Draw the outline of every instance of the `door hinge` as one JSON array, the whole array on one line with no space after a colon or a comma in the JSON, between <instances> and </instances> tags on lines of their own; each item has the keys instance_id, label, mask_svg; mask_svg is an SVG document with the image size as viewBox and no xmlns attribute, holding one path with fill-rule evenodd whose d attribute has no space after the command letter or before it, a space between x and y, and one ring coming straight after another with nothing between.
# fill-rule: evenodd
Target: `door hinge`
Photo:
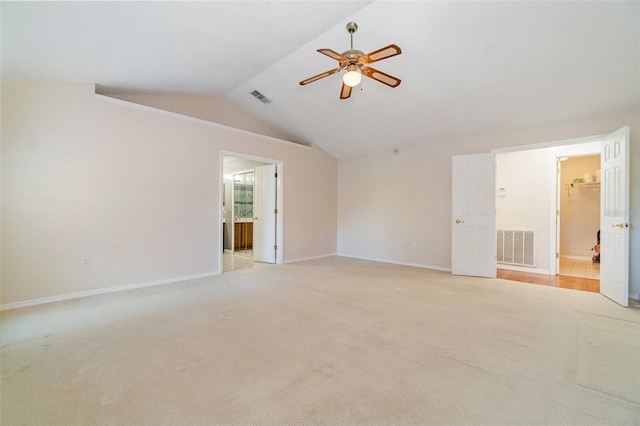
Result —
<instances>
[{"instance_id":1,"label":"door hinge","mask_svg":"<svg viewBox=\"0 0 640 426\"><path fill-rule=\"evenodd\" d=\"M556 210L556 216L560 216L560 211L558 210Z\"/></svg>"},{"instance_id":2,"label":"door hinge","mask_svg":"<svg viewBox=\"0 0 640 426\"><path fill-rule=\"evenodd\" d=\"M274 250L277 250L277 245L274 245Z\"/></svg>"},{"instance_id":3,"label":"door hinge","mask_svg":"<svg viewBox=\"0 0 640 426\"><path fill-rule=\"evenodd\" d=\"M276 209L278 208L274 209L274 214L276 214L277 216L278 212L278 209Z\"/></svg>"},{"instance_id":4,"label":"door hinge","mask_svg":"<svg viewBox=\"0 0 640 426\"><path fill-rule=\"evenodd\" d=\"M556 259L560 258L559 257L559 253L557 251L556 255Z\"/></svg>"},{"instance_id":5,"label":"door hinge","mask_svg":"<svg viewBox=\"0 0 640 426\"><path fill-rule=\"evenodd\" d=\"M278 173L276 171L274 174L275 179L276 178L278 177Z\"/></svg>"}]
</instances>

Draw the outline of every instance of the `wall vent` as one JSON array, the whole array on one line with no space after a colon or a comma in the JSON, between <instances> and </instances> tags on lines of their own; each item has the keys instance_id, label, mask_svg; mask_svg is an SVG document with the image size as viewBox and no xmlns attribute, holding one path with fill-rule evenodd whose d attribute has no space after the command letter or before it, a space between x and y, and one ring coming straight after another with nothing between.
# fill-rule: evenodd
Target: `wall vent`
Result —
<instances>
[{"instance_id":1,"label":"wall vent","mask_svg":"<svg viewBox=\"0 0 640 426\"><path fill-rule=\"evenodd\" d=\"M524 266L535 266L535 232L531 230L511 230L499 229L497 232L497 262L500 263Z\"/></svg>"},{"instance_id":2,"label":"wall vent","mask_svg":"<svg viewBox=\"0 0 640 426\"><path fill-rule=\"evenodd\" d=\"M250 94L260 101L265 104L268 104L272 103L272 100L271 100L267 97L257 90L253 90Z\"/></svg>"}]
</instances>

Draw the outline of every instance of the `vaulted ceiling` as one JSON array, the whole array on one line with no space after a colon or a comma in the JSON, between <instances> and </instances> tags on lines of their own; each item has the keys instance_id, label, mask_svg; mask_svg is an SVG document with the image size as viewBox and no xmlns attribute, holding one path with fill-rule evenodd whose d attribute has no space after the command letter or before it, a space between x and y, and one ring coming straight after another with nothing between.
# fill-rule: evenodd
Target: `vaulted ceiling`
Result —
<instances>
[{"instance_id":1,"label":"vaulted ceiling","mask_svg":"<svg viewBox=\"0 0 640 426\"><path fill-rule=\"evenodd\" d=\"M221 96L288 134L297 142L316 144L336 157L345 158L400 147L409 147L441 141L454 141L477 134L543 124L640 105L640 2L529 2L377 1L373 2L325 1L262 1L150 2L1 2L2 78L87 82L97 83L106 93L176 93ZM340 100L341 74L335 74L303 87L297 82L336 67L338 62L315 51L325 47L340 53L350 48L345 24L354 20L360 28L354 35L354 48L366 53L395 42L403 54L375 63L375 68L402 79L401 86L393 89L366 77L347 100ZM272 101L266 105L249 94L256 89Z\"/></svg>"}]
</instances>

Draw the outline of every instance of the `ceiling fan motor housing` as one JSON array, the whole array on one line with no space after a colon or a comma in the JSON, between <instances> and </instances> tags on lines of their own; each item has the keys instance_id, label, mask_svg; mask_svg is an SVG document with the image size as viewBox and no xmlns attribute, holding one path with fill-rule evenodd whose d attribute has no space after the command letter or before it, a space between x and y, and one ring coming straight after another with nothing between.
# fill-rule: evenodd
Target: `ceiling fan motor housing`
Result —
<instances>
[{"instance_id":1,"label":"ceiling fan motor housing","mask_svg":"<svg viewBox=\"0 0 640 426\"><path fill-rule=\"evenodd\" d=\"M357 65L360 69L366 62L363 58L365 54L361 50L351 49L342 53L342 56L346 59L340 62L342 69L346 69L349 65Z\"/></svg>"}]
</instances>

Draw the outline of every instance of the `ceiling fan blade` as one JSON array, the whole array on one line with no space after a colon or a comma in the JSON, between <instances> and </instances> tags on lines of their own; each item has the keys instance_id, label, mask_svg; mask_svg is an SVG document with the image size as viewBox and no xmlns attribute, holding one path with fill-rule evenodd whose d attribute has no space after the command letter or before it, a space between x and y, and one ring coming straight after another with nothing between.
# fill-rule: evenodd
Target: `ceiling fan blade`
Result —
<instances>
[{"instance_id":1,"label":"ceiling fan blade","mask_svg":"<svg viewBox=\"0 0 640 426\"><path fill-rule=\"evenodd\" d=\"M346 99L350 97L352 89L352 87L347 85L346 85L343 81L340 95L340 99Z\"/></svg>"},{"instance_id":2,"label":"ceiling fan blade","mask_svg":"<svg viewBox=\"0 0 640 426\"><path fill-rule=\"evenodd\" d=\"M367 54L364 57L367 63L371 63L385 59L394 56L398 55L402 53L401 48L394 44L392 44L387 46Z\"/></svg>"},{"instance_id":3,"label":"ceiling fan blade","mask_svg":"<svg viewBox=\"0 0 640 426\"><path fill-rule=\"evenodd\" d=\"M334 51L330 49L318 49L317 51L338 61L341 61L346 59L346 58Z\"/></svg>"},{"instance_id":4,"label":"ceiling fan blade","mask_svg":"<svg viewBox=\"0 0 640 426\"><path fill-rule=\"evenodd\" d=\"M401 80L394 77L390 75L370 67L363 67L361 71L363 75L365 75L382 83L394 88L400 85Z\"/></svg>"},{"instance_id":5,"label":"ceiling fan blade","mask_svg":"<svg viewBox=\"0 0 640 426\"><path fill-rule=\"evenodd\" d=\"M299 83L301 85L306 85L333 74L341 70L338 66L338 68L330 70L304 80Z\"/></svg>"}]
</instances>

